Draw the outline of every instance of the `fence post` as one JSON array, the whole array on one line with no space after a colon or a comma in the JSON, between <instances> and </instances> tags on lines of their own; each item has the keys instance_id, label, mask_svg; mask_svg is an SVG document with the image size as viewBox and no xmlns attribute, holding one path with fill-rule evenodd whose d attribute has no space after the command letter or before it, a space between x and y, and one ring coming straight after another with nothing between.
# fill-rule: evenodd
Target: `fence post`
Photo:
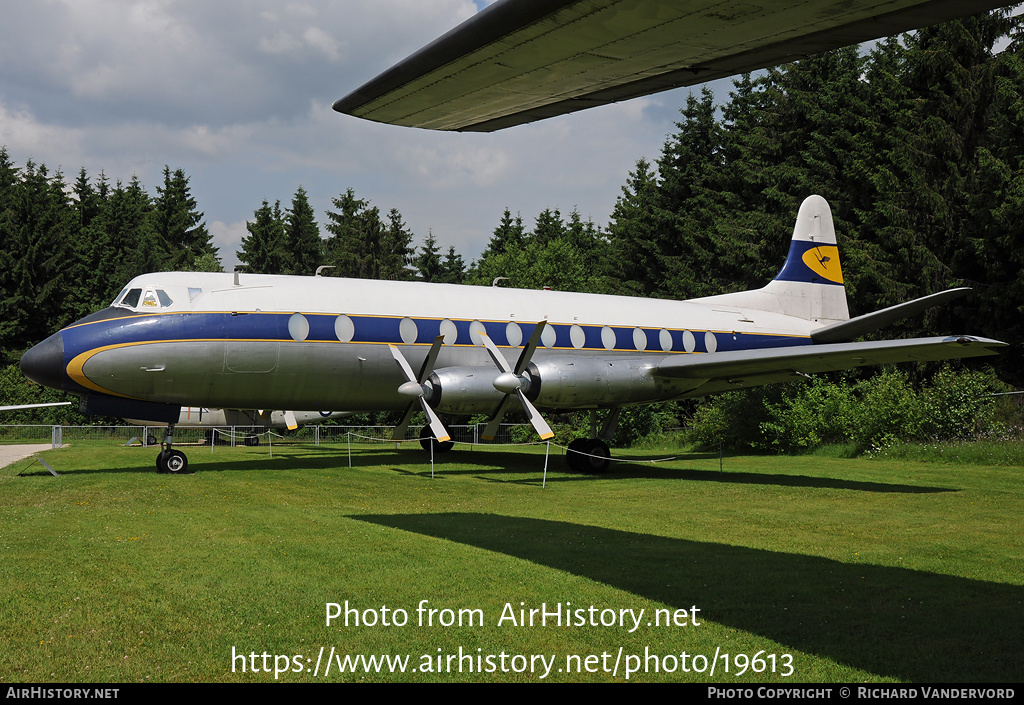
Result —
<instances>
[{"instance_id":1,"label":"fence post","mask_svg":"<svg viewBox=\"0 0 1024 705\"><path fill-rule=\"evenodd\" d=\"M542 489L546 488L546 477L548 466L548 461L550 449L550 441L546 441L545 459L544 464L542 485Z\"/></svg>"}]
</instances>

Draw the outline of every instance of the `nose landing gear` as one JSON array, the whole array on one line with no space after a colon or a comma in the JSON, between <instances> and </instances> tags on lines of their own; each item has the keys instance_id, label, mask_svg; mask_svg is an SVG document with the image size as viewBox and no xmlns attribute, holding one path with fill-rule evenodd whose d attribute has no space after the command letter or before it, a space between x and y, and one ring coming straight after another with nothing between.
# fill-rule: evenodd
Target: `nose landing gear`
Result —
<instances>
[{"instance_id":1,"label":"nose landing gear","mask_svg":"<svg viewBox=\"0 0 1024 705\"><path fill-rule=\"evenodd\" d=\"M190 474L195 471L189 471L189 464L187 458L183 452L172 449L174 424L169 424L165 431L163 440L161 443L161 450L156 459L156 464L157 472L163 474Z\"/></svg>"}]
</instances>

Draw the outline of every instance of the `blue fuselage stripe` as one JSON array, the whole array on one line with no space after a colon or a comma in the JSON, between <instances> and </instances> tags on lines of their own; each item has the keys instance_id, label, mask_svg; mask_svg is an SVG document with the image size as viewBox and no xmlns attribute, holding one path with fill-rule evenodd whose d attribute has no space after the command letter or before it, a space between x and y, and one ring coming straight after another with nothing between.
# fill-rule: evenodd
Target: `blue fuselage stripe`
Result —
<instances>
[{"instance_id":1,"label":"blue fuselage stripe","mask_svg":"<svg viewBox=\"0 0 1024 705\"><path fill-rule=\"evenodd\" d=\"M187 342L200 340L294 342L289 330L290 313L271 313L188 312L154 315L136 315L96 321L67 328L62 331L67 362L84 352L111 345L120 346L161 341ZM713 331L717 351L744 350L811 344L810 337L726 331ZM355 332L350 342L366 344L403 344L401 317L350 315ZM647 353L707 352L704 329L669 329L672 350L662 350L661 328L643 328ZM303 314L310 326L305 342L320 343L339 343L336 327L338 314ZM415 319L415 344L429 345L441 332L442 319ZM602 335L603 325L583 325L584 351L607 352ZM637 352L633 327L612 326L615 339L614 352ZM498 347L510 347L507 321L488 321L483 323L487 334ZM555 334L554 348L573 350L570 324L550 324ZM470 320L452 320L457 332L456 346L473 346ZM522 345L529 337L536 324L521 322ZM695 342L691 351L685 350L684 335L689 330Z\"/></svg>"}]
</instances>

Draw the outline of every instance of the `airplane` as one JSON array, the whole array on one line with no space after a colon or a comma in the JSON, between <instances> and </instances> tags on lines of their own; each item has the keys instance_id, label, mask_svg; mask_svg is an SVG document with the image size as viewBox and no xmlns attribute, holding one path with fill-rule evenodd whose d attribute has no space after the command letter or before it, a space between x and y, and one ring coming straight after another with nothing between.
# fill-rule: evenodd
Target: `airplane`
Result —
<instances>
[{"instance_id":1,"label":"airplane","mask_svg":"<svg viewBox=\"0 0 1024 705\"><path fill-rule=\"evenodd\" d=\"M779 275L762 289L679 302L581 294L416 283L233 274L155 273L134 278L110 306L67 327L28 351L20 360L23 372L38 383L78 393L91 413L157 420L168 424L156 466L160 471L187 472L188 459L171 445L181 405L245 408L373 410L406 409L394 437L402 438L417 406L428 416L425 432L440 449L451 440L436 411L458 414L491 413L484 437L492 437L506 410L518 402L543 440L553 435L539 410L612 409L599 436L573 441L566 458L576 470L602 471L609 461L607 444L622 406L699 396L831 370L900 361L949 359L994 354L1003 342L966 336L850 343L883 325L965 294L963 289L950 290L850 319L831 216L825 199L811 195L800 207L789 255ZM491 131L585 108L774 65L819 52L1002 6L1000 0L790 0L762 5L724 0L501 0L333 105L336 110L378 121L433 129Z\"/></svg>"},{"instance_id":2,"label":"airplane","mask_svg":"<svg viewBox=\"0 0 1024 705\"><path fill-rule=\"evenodd\" d=\"M182 405L240 409L335 409L345 411L405 410L394 437L401 440L417 407L428 416L423 432L440 451L451 439L437 413L491 415L483 437L492 439L507 409L519 404L542 439L553 435L540 411L612 409L600 433L573 441L566 456L572 470L601 473L609 464L609 446L621 406L677 400L805 377L814 373L895 362L944 360L995 354L1004 343L986 338L959 336L860 342L850 342L880 327L966 294L966 289L952 289L854 318L850 318L831 212L824 198L810 195L800 206L787 258L778 275L761 289L681 301L550 291L424 283L232 273L169 272L145 274L133 279L109 306L66 327L24 353L20 369L36 383L78 394L85 412L142 419L168 424L156 466L160 472L187 473L188 458L172 444Z\"/></svg>"}]
</instances>

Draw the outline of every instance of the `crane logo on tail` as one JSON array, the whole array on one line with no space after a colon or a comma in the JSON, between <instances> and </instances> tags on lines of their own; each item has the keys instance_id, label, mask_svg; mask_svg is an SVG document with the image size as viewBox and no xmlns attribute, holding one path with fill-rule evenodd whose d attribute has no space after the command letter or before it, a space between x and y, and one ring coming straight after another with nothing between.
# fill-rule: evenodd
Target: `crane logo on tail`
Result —
<instances>
[{"instance_id":1,"label":"crane logo on tail","mask_svg":"<svg viewBox=\"0 0 1024 705\"><path fill-rule=\"evenodd\" d=\"M842 284L843 279L837 247L832 244L809 248L802 256L803 263L817 275L835 283Z\"/></svg>"}]
</instances>

